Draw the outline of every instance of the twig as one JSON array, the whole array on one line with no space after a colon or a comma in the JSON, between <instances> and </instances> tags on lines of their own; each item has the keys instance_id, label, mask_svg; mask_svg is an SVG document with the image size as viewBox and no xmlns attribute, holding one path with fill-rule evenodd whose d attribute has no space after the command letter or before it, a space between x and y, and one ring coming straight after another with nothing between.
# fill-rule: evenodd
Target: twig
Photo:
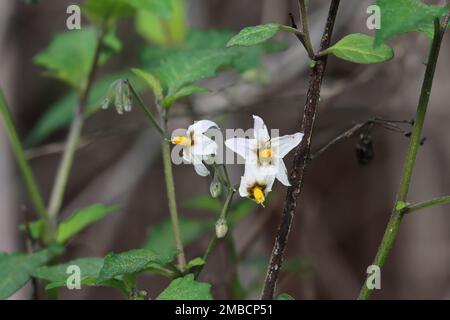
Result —
<instances>
[{"instance_id":1,"label":"twig","mask_svg":"<svg viewBox=\"0 0 450 320\"><path fill-rule=\"evenodd\" d=\"M402 175L399 190L393 210L382 240L374 260L372 264L382 268L398 234L401 222L404 215L401 209L397 209L397 204L402 202L406 204L413 171L419 147L422 139L421 136L430 96L435 72L443 37L445 32L450 14L445 17L446 24L441 27L439 19L435 19L435 31L424 78L410 142ZM369 298L373 289L368 288L365 281L361 289L358 299L364 300Z\"/></svg>"},{"instance_id":2,"label":"twig","mask_svg":"<svg viewBox=\"0 0 450 320\"><path fill-rule=\"evenodd\" d=\"M409 205L403 210L402 211L403 214L407 214L423 209L431 207L438 205L442 205L449 204L450 202L450 196L443 196L426 201L410 205Z\"/></svg>"},{"instance_id":3,"label":"twig","mask_svg":"<svg viewBox=\"0 0 450 320\"><path fill-rule=\"evenodd\" d=\"M261 298L266 300L273 299L273 295L279 272L281 268L284 253L296 208L297 200L300 195L302 188L304 174L309 157L312 134L313 130L320 97L320 92L327 61L327 57L319 58L310 73L309 87L300 130L304 132L304 137L300 145L296 148L293 168L289 175L292 186L288 188L283 211L281 221L276 237L266 276ZM332 33L336 18L340 0L332 0L330 7L326 24L321 43L321 51L329 47Z\"/></svg>"},{"instance_id":4,"label":"twig","mask_svg":"<svg viewBox=\"0 0 450 320\"><path fill-rule=\"evenodd\" d=\"M306 7L305 0L300 0L298 1L299 5L299 8L302 26L302 32L304 36L304 44L310 58L313 59L315 54L313 49L312 47L309 29L308 18L307 10Z\"/></svg>"}]
</instances>

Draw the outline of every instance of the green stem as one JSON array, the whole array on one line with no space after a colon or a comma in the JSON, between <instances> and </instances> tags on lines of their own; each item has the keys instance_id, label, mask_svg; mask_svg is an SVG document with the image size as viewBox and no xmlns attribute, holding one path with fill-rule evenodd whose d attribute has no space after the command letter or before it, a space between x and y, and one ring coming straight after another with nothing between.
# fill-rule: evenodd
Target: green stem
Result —
<instances>
[{"instance_id":1,"label":"green stem","mask_svg":"<svg viewBox=\"0 0 450 320\"><path fill-rule=\"evenodd\" d=\"M404 209L403 214L407 214L423 209L431 207L438 205L442 205L449 204L450 202L450 196L443 196L426 201L422 202L416 204L408 205L408 207Z\"/></svg>"},{"instance_id":2,"label":"green stem","mask_svg":"<svg viewBox=\"0 0 450 320\"><path fill-rule=\"evenodd\" d=\"M299 0L299 6L301 19L302 27L302 32L304 36L305 46L306 49L310 58L314 58L314 49L313 51L310 35L309 28L307 11L306 7L305 0Z\"/></svg>"},{"instance_id":3,"label":"green stem","mask_svg":"<svg viewBox=\"0 0 450 320\"><path fill-rule=\"evenodd\" d=\"M412 133L398 193L397 195L396 202L377 253L372 264L382 268L397 236L402 219L404 215L402 211L396 209L397 203L402 202L406 203L412 175L416 159L427 109L431 92L435 72L445 28L441 28L437 18L435 21L435 31L432 46L430 51L427 65L421 92ZM363 300L370 298L372 290L367 287L366 282L363 283L358 299Z\"/></svg>"},{"instance_id":4,"label":"green stem","mask_svg":"<svg viewBox=\"0 0 450 320\"><path fill-rule=\"evenodd\" d=\"M164 131L154 116L151 112L147 107L138 93L137 93L129 80L127 80L131 92L137 101L141 109L142 109L149 120L161 134L164 134Z\"/></svg>"},{"instance_id":5,"label":"green stem","mask_svg":"<svg viewBox=\"0 0 450 320\"><path fill-rule=\"evenodd\" d=\"M172 167L172 163L170 153L170 140L167 136L162 142L162 151L164 171L167 193L169 208L176 247L179 252L178 257L178 263L181 270L183 270L186 264L185 258L179 225L175 191L173 175Z\"/></svg>"},{"instance_id":6,"label":"green stem","mask_svg":"<svg viewBox=\"0 0 450 320\"><path fill-rule=\"evenodd\" d=\"M45 208L44 202L30 166L26 158L25 153L17 132L5 98L0 87L0 112L4 120L5 128L7 134L19 168L25 183L25 185L30 196L36 211L41 219L44 221L46 227L44 239L45 244L53 240L54 230L52 227L51 220Z\"/></svg>"},{"instance_id":7,"label":"green stem","mask_svg":"<svg viewBox=\"0 0 450 320\"><path fill-rule=\"evenodd\" d=\"M91 89L103 46L103 42L105 34L105 30L101 29L98 39L97 47L95 52L93 62L86 83L80 95L80 99L74 119L69 130L69 134L66 143L64 152L57 173L51 194L48 208L49 214L53 224L56 225L56 219L61 207L74 159L78 144L80 140L84 121L84 113L89 95Z\"/></svg>"}]
</instances>

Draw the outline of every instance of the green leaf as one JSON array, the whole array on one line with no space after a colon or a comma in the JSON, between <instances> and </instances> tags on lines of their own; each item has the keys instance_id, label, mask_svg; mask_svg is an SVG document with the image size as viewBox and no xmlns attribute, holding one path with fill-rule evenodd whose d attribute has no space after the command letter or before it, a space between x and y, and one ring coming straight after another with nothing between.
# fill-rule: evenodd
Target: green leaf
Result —
<instances>
[{"instance_id":1,"label":"green leaf","mask_svg":"<svg viewBox=\"0 0 450 320\"><path fill-rule=\"evenodd\" d=\"M100 24L108 24L118 19L134 15L135 13L134 7L130 5L130 0L86 0L84 7L84 11L89 19L94 22Z\"/></svg>"},{"instance_id":2,"label":"green leaf","mask_svg":"<svg viewBox=\"0 0 450 320\"><path fill-rule=\"evenodd\" d=\"M201 266L205 265L206 261L201 257L196 257L188 262L185 267L184 271L186 272L192 269L192 268Z\"/></svg>"},{"instance_id":3,"label":"green leaf","mask_svg":"<svg viewBox=\"0 0 450 320\"><path fill-rule=\"evenodd\" d=\"M138 10L143 10L151 12L159 16L164 17L169 17L172 13L172 1L170 0L128 0L129 4Z\"/></svg>"},{"instance_id":4,"label":"green leaf","mask_svg":"<svg viewBox=\"0 0 450 320\"><path fill-rule=\"evenodd\" d=\"M165 256L176 250L172 227L170 219L167 219L158 225L153 227L149 230L146 242L144 247ZM201 237L204 231L212 228L212 221L206 220L197 220L185 218L180 218L179 223L181 238L184 245L188 245Z\"/></svg>"},{"instance_id":5,"label":"green leaf","mask_svg":"<svg viewBox=\"0 0 450 320\"><path fill-rule=\"evenodd\" d=\"M184 205L186 208L190 209L199 210L210 211L218 214L220 213L222 209L222 205L219 199L210 197L211 196L207 196L199 195L201 196L196 196L187 201Z\"/></svg>"},{"instance_id":6,"label":"green leaf","mask_svg":"<svg viewBox=\"0 0 450 320\"><path fill-rule=\"evenodd\" d=\"M92 27L87 27L80 30L67 31L56 35L47 49L43 50L35 56L34 61L35 63L44 67L47 69L46 75L50 76L65 82L78 91L85 87L90 70L92 66L98 42L98 38L96 29ZM105 63L111 54L120 50L121 46L120 42L115 36L113 30L104 37L104 48L100 57L99 62L101 64Z\"/></svg>"},{"instance_id":7,"label":"green leaf","mask_svg":"<svg viewBox=\"0 0 450 320\"><path fill-rule=\"evenodd\" d=\"M93 223L105 217L106 215L117 212L119 208L115 206L106 206L98 204L90 207L78 210L73 213L71 217L61 222L58 227L56 239L58 243L64 243L71 238L76 235L88 226Z\"/></svg>"},{"instance_id":8,"label":"green leaf","mask_svg":"<svg viewBox=\"0 0 450 320\"><path fill-rule=\"evenodd\" d=\"M184 277L173 280L169 285L157 298L157 300L213 300L210 290L212 285L206 283L199 282L194 280L194 274L189 274Z\"/></svg>"},{"instance_id":9,"label":"green leaf","mask_svg":"<svg viewBox=\"0 0 450 320\"><path fill-rule=\"evenodd\" d=\"M203 87L195 86L188 86L181 88L179 91L174 94L170 96L168 96L161 101L161 105L166 108L168 108L173 105L176 101L182 98L193 94L209 92L209 89Z\"/></svg>"},{"instance_id":10,"label":"green leaf","mask_svg":"<svg viewBox=\"0 0 450 320\"><path fill-rule=\"evenodd\" d=\"M375 47L380 45L394 36L404 33L417 31L420 26L432 23L435 18L439 18L449 11L449 6L435 6L427 5L418 0L377 0L376 3L380 8L381 18L381 28L376 32L375 41Z\"/></svg>"},{"instance_id":11,"label":"green leaf","mask_svg":"<svg viewBox=\"0 0 450 320\"><path fill-rule=\"evenodd\" d=\"M96 284L100 284L106 281L113 279L118 276L129 275L134 275L142 272L153 265L164 265L173 260L176 255L176 251L164 255L158 254L151 250L145 249L136 249L118 254L110 253L105 257L104 264L97 279Z\"/></svg>"},{"instance_id":12,"label":"green leaf","mask_svg":"<svg viewBox=\"0 0 450 320\"><path fill-rule=\"evenodd\" d=\"M278 24L271 23L269 24L261 25L249 27L243 29L227 43L226 47L239 46L251 46L262 43L262 42L266 41L275 36L280 29L280 25Z\"/></svg>"},{"instance_id":13,"label":"green leaf","mask_svg":"<svg viewBox=\"0 0 450 320\"><path fill-rule=\"evenodd\" d=\"M158 10L146 10L141 7L138 11L136 19L136 29L138 33L150 42L158 45L167 47L176 46L183 42L187 32L186 19L186 12L185 5L183 0L154 0L153 2L159 1L164 6L170 5L170 11L169 13ZM142 0L133 0L137 3L142 2Z\"/></svg>"},{"instance_id":14,"label":"green leaf","mask_svg":"<svg viewBox=\"0 0 450 320\"><path fill-rule=\"evenodd\" d=\"M28 228L30 230L27 230L27 225L23 224L19 225L19 230L25 233L29 231L30 233L31 238L35 240L41 239L42 236L44 231L45 226L43 221L41 220L37 220L28 224Z\"/></svg>"},{"instance_id":15,"label":"green leaf","mask_svg":"<svg viewBox=\"0 0 450 320\"><path fill-rule=\"evenodd\" d=\"M424 24L418 27L417 31L421 32L423 34L430 39L433 39L434 35L434 22L429 23L425 24ZM448 28L450 28L450 23L449 21Z\"/></svg>"},{"instance_id":16,"label":"green leaf","mask_svg":"<svg viewBox=\"0 0 450 320\"><path fill-rule=\"evenodd\" d=\"M145 82L152 90L155 96L160 101L163 97L162 89L161 85L159 81L156 77L149 73L141 69L134 68L132 69L131 69L134 74Z\"/></svg>"},{"instance_id":17,"label":"green leaf","mask_svg":"<svg viewBox=\"0 0 450 320\"><path fill-rule=\"evenodd\" d=\"M42 279L48 281L49 283L46 288L49 289L59 287L66 286L67 278L71 275L67 273L69 266L75 265L80 268L80 279L82 285L91 285L95 284L97 278L102 267L104 263L104 259L97 257L90 257L88 258L82 258L73 260L66 263L52 266L43 266L35 270L30 274L34 277Z\"/></svg>"},{"instance_id":18,"label":"green leaf","mask_svg":"<svg viewBox=\"0 0 450 320\"><path fill-rule=\"evenodd\" d=\"M61 247L56 247L54 248L47 248L32 254L20 253L7 254L5 253L0 253L0 299L5 299L7 298L25 285L30 278L30 273L37 268L47 262L56 255L61 253Z\"/></svg>"},{"instance_id":19,"label":"green leaf","mask_svg":"<svg viewBox=\"0 0 450 320\"><path fill-rule=\"evenodd\" d=\"M283 293L279 295L276 299L277 300L296 300L293 297L286 293Z\"/></svg>"},{"instance_id":20,"label":"green leaf","mask_svg":"<svg viewBox=\"0 0 450 320\"><path fill-rule=\"evenodd\" d=\"M365 64L373 64L387 61L393 58L394 54L393 49L385 43L375 48L374 45L374 38L363 34L351 34L343 38L331 47L325 50L324 53L328 54L330 53L344 60L356 63Z\"/></svg>"}]
</instances>

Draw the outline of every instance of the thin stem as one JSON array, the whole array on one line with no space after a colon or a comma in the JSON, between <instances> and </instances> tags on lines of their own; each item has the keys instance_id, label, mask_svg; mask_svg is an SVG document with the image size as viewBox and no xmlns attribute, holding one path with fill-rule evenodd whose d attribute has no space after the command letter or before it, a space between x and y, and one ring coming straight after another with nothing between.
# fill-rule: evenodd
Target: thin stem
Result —
<instances>
[{"instance_id":1,"label":"thin stem","mask_svg":"<svg viewBox=\"0 0 450 320\"><path fill-rule=\"evenodd\" d=\"M178 263L181 270L183 270L186 264L183 246L179 224L178 214L176 200L175 190L172 167L172 163L170 155L170 140L167 136L162 142L162 152L164 171L166 186L168 201L170 215L173 229L176 248L179 251L178 256Z\"/></svg>"},{"instance_id":2,"label":"thin stem","mask_svg":"<svg viewBox=\"0 0 450 320\"><path fill-rule=\"evenodd\" d=\"M305 0L299 0L299 9L301 18L302 28L302 32L304 36L305 43L305 47L308 53L311 58L315 55L313 50L310 36L308 20L308 16L306 7Z\"/></svg>"},{"instance_id":3,"label":"thin stem","mask_svg":"<svg viewBox=\"0 0 450 320\"><path fill-rule=\"evenodd\" d=\"M51 218L55 228L56 223L56 219L61 209L62 203L73 163L78 144L80 140L84 121L84 113L91 88L93 84L95 73L97 69L100 56L103 46L105 32L102 28L98 38L97 47L94 56L92 65L85 86L80 95L80 100L77 108L75 112L75 116L70 127L65 149L59 166L51 194L48 209L50 218Z\"/></svg>"},{"instance_id":4,"label":"thin stem","mask_svg":"<svg viewBox=\"0 0 450 320\"><path fill-rule=\"evenodd\" d=\"M49 215L45 208L43 199L30 166L26 158L25 153L17 132L15 128L14 123L1 88L0 89L0 113L4 119L5 129L7 134L20 171L22 175L25 185L30 196L36 211L40 218L44 221L45 227L45 236L43 240L47 243L53 239L54 233Z\"/></svg>"},{"instance_id":5,"label":"thin stem","mask_svg":"<svg viewBox=\"0 0 450 320\"><path fill-rule=\"evenodd\" d=\"M278 229L268 267L261 298L265 300L273 299L273 295L280 270L282 266L283 256L287 243L297 204L297 200L301 193L306 168L310 154L310 150L313 131L320 98L320 93L327 62L326 56L317 60L316 64L311 68L310 75L309 87L304 108L301 129L304 134L304 138L295 151L294 164L289 176L291 184L287 192L280 224ZM332 0L329 11L327 20L323 34L320 49L324 50L329 47L334 26L340 2L340 0Z\"/></svg>"},{"instance_id":6,"label":"thin stem","mask_svg":"<svg viewBox=\"0 0 450 320\"><path fill-rule=\"evenodd\" d=\"M164 134L164 131L154 116L149 109L145 104L140 96L136 91L129 80L126 80L129 86L131 92L137 101L140 108L142 109L149 120L159 132L159 133Z\"/></svg>"},{"instance_id":7,"label":"thin stem","mask_svg":"<svg viewBox=\"0 0 450 320\"><path fill-rule=\"evenodd\" d=\"M439 19L435 19L435 31L424 78L411 137L399 189L396 200L396 204L400 202L407 202L407 198L418 149L420 145L422 131L427 110L432 87L435 72L445 28L440 27ZM401 222L404 215L402 210L397 210L395 205L377 253L372 264L382 268L398 234ZM373 289L369 289L366 284L366 280L361 289L358 299L362 300L369 299Z\"/></svg>"},{"instance_id":8,"label":"thin stem","mask_svg":"<svg viewBox=\"0 0 450 320\"><path fill-rule=\"evenodd\" d=\"M403 211L404 214L408 214L416 211L431 207L438 205L441 205L450 204L450 196L443 196L426 201L415 204L410 205L406 208Z\"/></svg>"},{"instance_id":9,"label":"thin stem","mask_svg":"<svg viewBox=\"0 0 450 320\"><path fill-rule=\"evenodd\" d=\"M234 196L235 192L236 192L234 188L229 189L229 190L223 207L219 219L226 219L226 216L228 212ZM205 266L212 252L216 246L219 239L215 234L212 239L211 239L205 252L203 256L203 260L205 261ZM195 278L199 278L198 277L203 269L204 265L197 269L195 273Z\"/></svg>"}]
</instances>

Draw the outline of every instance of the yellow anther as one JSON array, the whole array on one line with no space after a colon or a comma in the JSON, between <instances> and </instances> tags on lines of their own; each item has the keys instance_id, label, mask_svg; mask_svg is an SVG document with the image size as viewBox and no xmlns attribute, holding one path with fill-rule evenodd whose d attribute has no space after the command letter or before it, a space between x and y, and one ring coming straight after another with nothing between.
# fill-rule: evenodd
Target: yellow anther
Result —
<instances>
[{"instance_id":1,"label":"yellow anther","mask_svg":"<svg viewBox=\"0 0 450 320\"><path fill-rule=\"evenodd\" d=\"M257 186L255 186L252 191L253 197L256 203L261 204L263 204L265 200L265 196L263 191L261 187Z\"/></svg>"},{"instance_id":2,"label":"yellow anther","mask_svg":"<svg viewBox=\"0 0 450 320\"><path fill-rule=\"evenodd\" d=\"M173 138L172 137L171 143L177 145L182 145L187 146L191 144L191 139L188 138L183 136L177 136Z\"/></svg>"},{"instance_id":3,"label":"yellow anther","mask_svg":"<svg viewBox=\"0 0 450 320\"><path fill-rule=\"evenodd\" d=\"M272 149L268 148L261 151L261 157L267 159L271 158L271 150Z\"/></svg>"}]
</instances>

